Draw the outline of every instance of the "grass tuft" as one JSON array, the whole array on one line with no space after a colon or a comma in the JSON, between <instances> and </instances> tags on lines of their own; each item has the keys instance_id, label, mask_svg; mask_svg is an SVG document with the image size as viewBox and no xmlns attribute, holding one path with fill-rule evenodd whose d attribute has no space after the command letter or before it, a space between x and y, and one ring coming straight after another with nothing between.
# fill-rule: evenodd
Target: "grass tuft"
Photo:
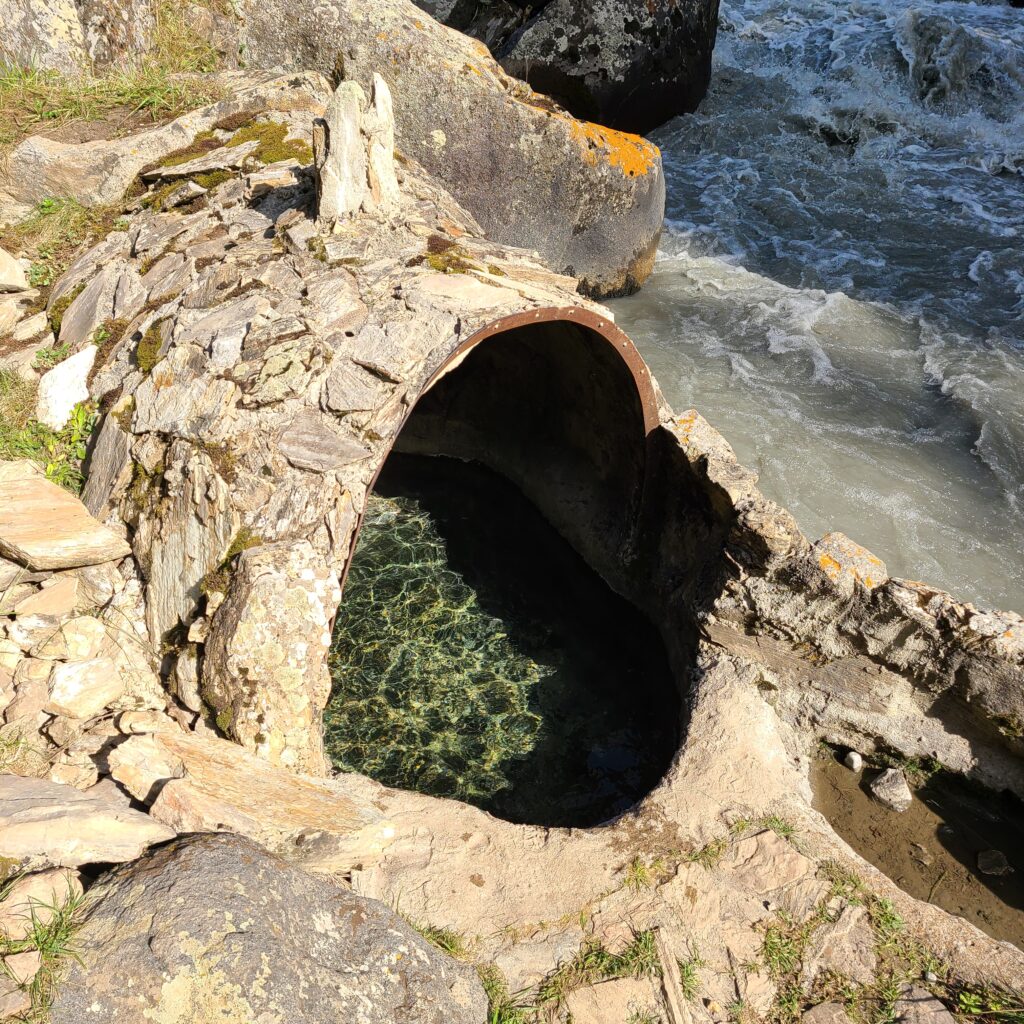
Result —
<instances>
[{"instance_id":1,"label":"grass tuft","mask_svg":"<svg viewBox=\"0 0 1024 1024\"><path fill-rule=\"evenodd\" d=\"M48 479L77 494L83 485L82 464L86 456L88 440L95 424L95 410L92 403L81 403L75 407L66 426L56 431L34 419L37 387L10 371L0 369L0 460L29 459L42 466Z\"/></svg>"}]
</instances>

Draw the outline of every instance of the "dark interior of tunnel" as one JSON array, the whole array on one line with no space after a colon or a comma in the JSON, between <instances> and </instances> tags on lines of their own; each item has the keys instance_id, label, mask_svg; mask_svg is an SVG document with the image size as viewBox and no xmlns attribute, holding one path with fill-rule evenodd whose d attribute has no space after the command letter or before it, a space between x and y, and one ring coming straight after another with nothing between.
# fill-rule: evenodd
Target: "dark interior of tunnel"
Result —
<instances>
[{"instance_id":1,"label":"dark interior of tunnel","mask_svg":"<svg viewBox=\"0 0 1024 1024\"><path fill-rule=\"evenodd\" d=\"M465 799L511 821L583 827L609 820L648 793L666 771L685 731L686 701L695 648L695 587L705 583L726 529L677 450L652 423L632 368L609 340L587 327L559 321L520 327L485 339L442 375L414 406L375 484L375 498L399 503L368 511L335 627L335 689L325 719L328 747L338 767L368 772L387 784ZM479 779L473 765L498 756L481 744L487 711L453 725L463 709L450 691L438 698L448 709L447 726L477 735L476 743L444 742L444 714L405 715L402 703L428 707L433 684L423 679L423 663L436 659L435 673L459 674L457 650L440 657L429 638L362 633L357 644L347 632L357 604L361 623L396 625L398 612L373 613L366 601L400 601L422 613L444 598L412 594L409 579L455 572L474 611L500 623L514 653L538 667L538 685L512 694L518 711L530 717L531 740L504 759L500 781ZM381 535L381 528L427 530L444 560L428 570L422 554ZM453 639L448 623L408 618L406 634L429 629L446 642L475 646L479 640ZM477 662L462 690L468 702L493 667ZM416 570L386 584L383 579L405 557ZM414 765L404 755L418 740L428 752ZM356 649L375 652L356 665L345 653ZM646 528L668 513L677 518L668 527ZM377 722L367 722L367 705L377 709ZM394 669L405 658L405 676ZM409 672L408 658L422 663Z\"/></svg>"}]
</instances>

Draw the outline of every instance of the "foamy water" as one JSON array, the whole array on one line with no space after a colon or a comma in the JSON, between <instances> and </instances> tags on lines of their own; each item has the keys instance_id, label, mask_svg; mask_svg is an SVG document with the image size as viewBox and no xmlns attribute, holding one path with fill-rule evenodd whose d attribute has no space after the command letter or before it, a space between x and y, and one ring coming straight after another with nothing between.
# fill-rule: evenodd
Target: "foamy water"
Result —
<instances>
[{"instance_id":1,"label":"foamy water","mask_svg":"<svg viewBox=\"0 0 1024 1024\"><path fill-rule=\"evenodd\" d=\"M668 221L655 273L641 294L612 304L620 325L635 339L676 409L695 406L728 437L744 463L760 472L762 490L792 510L810 537L838 528L884 558L891 573L941 585L963 599L1024 612L1024 13L1002 3L796 0L724 0L712 87L698 114L672 122L653 136L664 152L669 191Z\"/></svg>"}]
</instances>

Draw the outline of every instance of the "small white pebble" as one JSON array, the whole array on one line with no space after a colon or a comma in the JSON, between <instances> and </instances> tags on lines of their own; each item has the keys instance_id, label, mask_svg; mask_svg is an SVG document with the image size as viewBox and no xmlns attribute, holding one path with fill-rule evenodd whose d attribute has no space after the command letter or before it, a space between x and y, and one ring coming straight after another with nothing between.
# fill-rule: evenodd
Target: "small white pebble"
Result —
<instances>
[{"instance_id":1,"label":"small white pebble","mask_svg":"<svg viewBox=\"0 0 1024 1024\"><path fill-rule=\"evenodd\" d=\"M844 763L851 771L859 773L863 767L863 759L861 754L854 750L850 750L846 755L844 759Z\"/></svg>"}]
</instances>

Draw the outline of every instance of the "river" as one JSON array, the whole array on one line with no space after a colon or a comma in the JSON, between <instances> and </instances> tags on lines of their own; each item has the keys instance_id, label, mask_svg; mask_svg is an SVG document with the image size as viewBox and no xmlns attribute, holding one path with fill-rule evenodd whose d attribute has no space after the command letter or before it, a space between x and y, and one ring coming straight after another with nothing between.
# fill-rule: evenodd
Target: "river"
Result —
<instances>
[{"instance_id":1,"label":"river","mask_svg":"<svg viewBox=\"0 0 1024 1024\"><path fill-rule=\"evenodd\" d=\"M1004 4L962 2L724 0L711 89L696 114L674 120L651 136L663 151L668 187L667 221L654 274L640 294L611 304L619 324L634 338L676 410L695 407L730 440L742 462L758 471L763 492L789 508L812 539L831 529L843 531L885 560L891 574L928 581L978 605L1024 611L1024 12Z\"/></svg>"}]
</instances>

